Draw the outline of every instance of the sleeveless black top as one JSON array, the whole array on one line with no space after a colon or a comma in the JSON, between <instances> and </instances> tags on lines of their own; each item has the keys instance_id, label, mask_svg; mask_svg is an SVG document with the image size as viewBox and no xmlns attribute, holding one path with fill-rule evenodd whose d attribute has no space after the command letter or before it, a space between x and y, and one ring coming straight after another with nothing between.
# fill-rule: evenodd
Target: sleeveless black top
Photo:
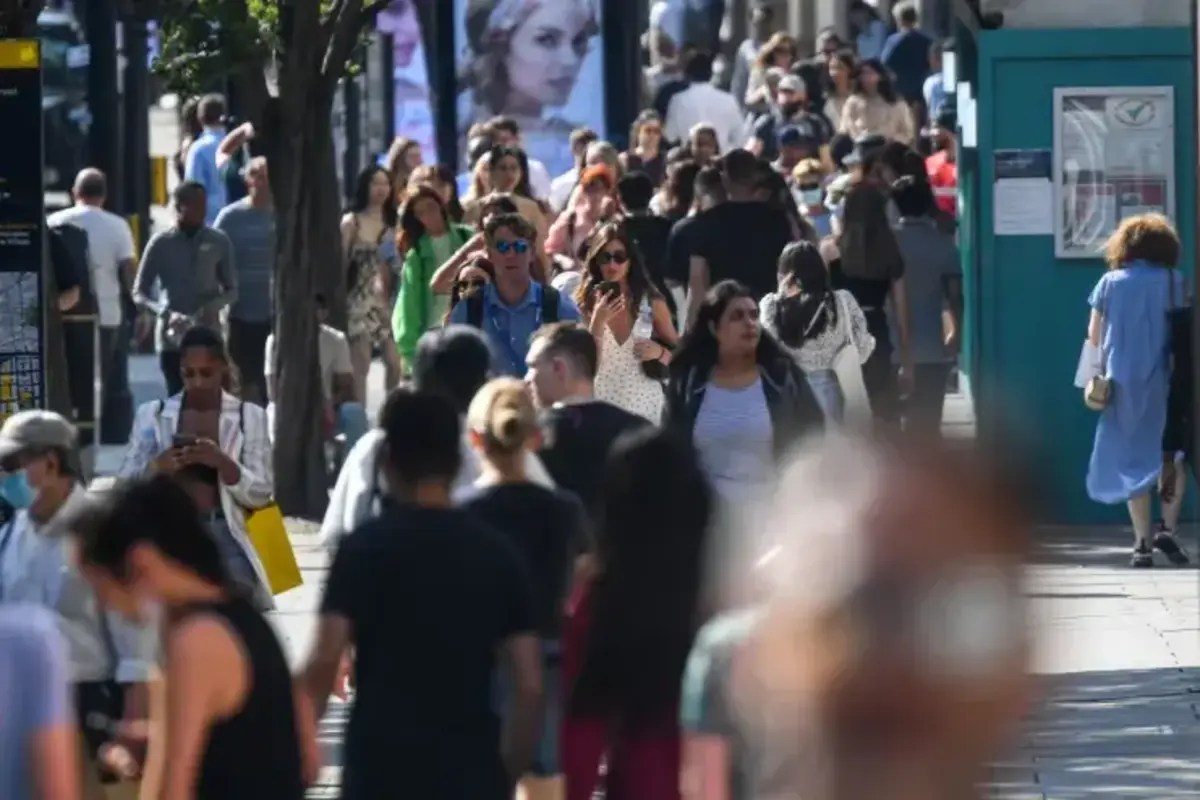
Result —
<instances>
[{"instance_id":1,"label":"sleeveless black top","mask_svg":"<svg viewBox=\"0 0 1200 800\"><path fill-rule=\"evenodd\" d=\"M220 616L236 633L249 660L251 680L243 705L236 714L213 725L199 766L196 800L302 800L304 791L301 775L301 759L296 725L292 677L284 654L274 631L262 616L246 600L238 598L218 603L190 605L180 613L177 621L201 612Z\"/></svg>"}]
</instances>

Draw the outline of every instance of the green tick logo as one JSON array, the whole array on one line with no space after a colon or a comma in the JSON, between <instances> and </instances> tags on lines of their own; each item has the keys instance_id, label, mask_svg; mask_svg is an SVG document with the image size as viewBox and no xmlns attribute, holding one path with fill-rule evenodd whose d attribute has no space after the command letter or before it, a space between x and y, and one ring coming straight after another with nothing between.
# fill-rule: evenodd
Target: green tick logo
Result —
<instances>
[{"instance_id":1,"label":"green tick logo","mask_svg":"<svg viewBox=\"0 0 1200 800\"><path fill-rule=\"evenodd\" d=\"M1153 122L1156 117L1156 107L1153 100L1134 98L1123 101L1116 106L1113 113L1117 121L1128 127L1143 127Z\"/></svg>"}]
</instances>

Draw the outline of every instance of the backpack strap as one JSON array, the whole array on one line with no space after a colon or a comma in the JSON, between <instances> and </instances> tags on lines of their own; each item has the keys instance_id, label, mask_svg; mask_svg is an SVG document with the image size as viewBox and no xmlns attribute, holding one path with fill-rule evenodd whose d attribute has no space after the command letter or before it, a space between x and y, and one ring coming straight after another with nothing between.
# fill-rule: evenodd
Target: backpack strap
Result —
<instances>
[{"instance_id":1,"label":"backpack strap","mask_svg":"<svg viewBox=\"0 0 1200 800\"><path fill-rule=\"evenodd\" d=\"M558 290L549 284L545 284L542 288L541 307L541 320L542 324L549 324L559 321L560 294Z\"/></svg>"}]
</instances>

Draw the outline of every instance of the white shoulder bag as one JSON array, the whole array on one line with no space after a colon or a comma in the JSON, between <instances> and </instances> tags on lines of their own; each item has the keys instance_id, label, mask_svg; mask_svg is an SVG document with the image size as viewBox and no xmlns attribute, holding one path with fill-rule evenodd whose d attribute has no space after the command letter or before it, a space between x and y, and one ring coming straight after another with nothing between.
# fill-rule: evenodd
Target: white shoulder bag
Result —
<instances>
[{"instance_id":1,"label":"white shoulder bag","mask_svg":"<svg viewBox=\"0 0 1200 800\"><path fill-rule=\"evenodd\" d=\"M835 295L837 300L838 320L838 329L846 342L835 355L832 368L837 376L844 400L843 424L846 428L862 430L868 428L874 419L863 376L863 372L858 349L854 341L847 304L840 295Z\"/></svg>"}]
</instances>

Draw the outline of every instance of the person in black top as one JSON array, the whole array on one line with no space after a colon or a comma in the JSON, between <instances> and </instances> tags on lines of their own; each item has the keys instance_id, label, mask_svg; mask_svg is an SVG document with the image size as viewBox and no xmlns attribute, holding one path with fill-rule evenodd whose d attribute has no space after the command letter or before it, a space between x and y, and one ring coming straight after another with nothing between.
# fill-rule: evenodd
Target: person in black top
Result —
<instances>
[{"instance_id":1,"label":"person in black top","mask_svg":"<svg viewBox=\"0 0 1200 800\"><path fill-rule=\"evenodd\" d=\"M694 180L693 205L697 213L685 216L674 223L667 242L665 276L669 286L683 289L688 287L691 255L701 228L700 220L703 213L724 203L727 197L723 176L717 167L705 167L697 172Z\"/></svg>"},{"instance_id":2,"label":"person in black top","mask_svg":"<svg viewBox=\"0 0 1200 800\"><path fill-rule=\"evenodd\" d=\"M833 134L832 126L822 113L809 110L808 91L804 79L790 73L781 79L776 91L776 105L756 118L748 149L756 155L769 161L778 159L783 142L779 140L784 129L794 128L804 139L811 152L807 157L819 157L821 147L827 145Z\"/></svg>"},{"instance_id":3,"label":"person in black top","mask_svg":"<svg viewBox=\"0 0 1200 800\"><path fill-rule=\"evenodd\" d=\"M451 489L461 462L459 412L441 396L398 389L391 393L380 416L385 436L382 467L395 505L358 528L339 545L324 591L313 651L301 679L319 715L323 712L346 649L354 646L357 690L345 741L342 798L352 800L399 796L445 800L507 800L530 763L539 730L542 683L541 655L527 569L510 541L467 511L452 506ZM491 694L498 653L508 668L512 687L503 735Z\"/></svg>"},{"instance_id":4,"label":"person in black top","mask_svg":"<svg viewBox=\"0 0 1200 800\"><path fill-rule=\"evenodd\" d=\"M145 776L166 797L221 798L225 800L303 800L305 785L315 779L319 761L312 710L303 697L297 697L285 655L270 624L228 580L221 555L186 491L166 475L127 482L85 509L74 528L79 540L79 557L84 571L105 605L142 622L161 619L165 659L166 717L155 721L166 733L160 775Z\"/></svg>"},{"instance_id":5,"label":"person in black top","mask_svg":"<svg viewBox=\"0 0 1200 800\"><path fill-rule=\"evenodd\" d=\"M666 299L674 320L676 310L666 282L666 251L673 223L664 216L654 214L649 210L655 189L653 182L647 174L640 172L631 172L623 176L618 182L617 190L626 213L624 223L628 232L641 254L643 264L654 285Z\"/></svg>"},{"instance_id":6,"label":"person in black top","mask_svg":"<svg viewBox=\"0 0 1200 800\"><path fill-rule=\"evenodd\" d=\"M569 323L556 323L541 328L534 336L527 358L528 372L526 378L538 406L543 409L541 460L558 487L571 491L581 500L591 522L595 524L604 465L615 441L627 432L648 427L646 420L609 403L594 399L593 388L599 357L595 339L584 325Z\"/></svg>"},{"instance_id":7,"label":"person in black top","mask_svg":"<svg viewBox=\"0 0 1200 800\"><path fill-rule=\"evenodd\" d=\"M467 416L470 442L481 458L482 473L476 484L479 492L465 503L465 509L507 536L522 555L532 582L533 612L543 651L545 698L541 742L530 773L520 781L526 797L537 798L562 794L553 790L559 779L558 737L561 724L561 627L572 559L586 550L583 511L578 499L568 492L545 488L529 481L525 466L526 452L540 439L536 409L527 387L518 379L499 378L485 385L474 397Z\"/></svg>"},{"instance_id":8,"label":"person in black top","mask_svg":"<svg viewBox=\"0 0 1200 800\"><path fill-rule=\"evenodd\" d=\"M1195 477L1195 422L1193 354L1192 330L1194 309L1190 306L1172 311L1169 317L1170 328L1171 370L1167 403L1167 418L1163 436L1163 469L1160 479L1160 495L1162 518L1152 542L1153 546L1165 554L1172 563L1179 565L1188 564L1189 556L1177 540L1179 520L1186 495L1188 468Z\"/></svg>"},{"instance_id":9,"label":"person in black top","mask_svg":"<svg viewBox=\"0 0 1200 800\"><path fill-rule=\"evenodd\" d=\"M778 288L777 267L779 256L786 244L795 238L792 227L785 212L769 203L756 199L759 160L746 150L734 150L721 160L729 201L697 216L697 233L691 243L689 270L689 319L693 319L710 287L727 279L737 280L748 288L756 301Z\"/></svg>"}]
</instances>

